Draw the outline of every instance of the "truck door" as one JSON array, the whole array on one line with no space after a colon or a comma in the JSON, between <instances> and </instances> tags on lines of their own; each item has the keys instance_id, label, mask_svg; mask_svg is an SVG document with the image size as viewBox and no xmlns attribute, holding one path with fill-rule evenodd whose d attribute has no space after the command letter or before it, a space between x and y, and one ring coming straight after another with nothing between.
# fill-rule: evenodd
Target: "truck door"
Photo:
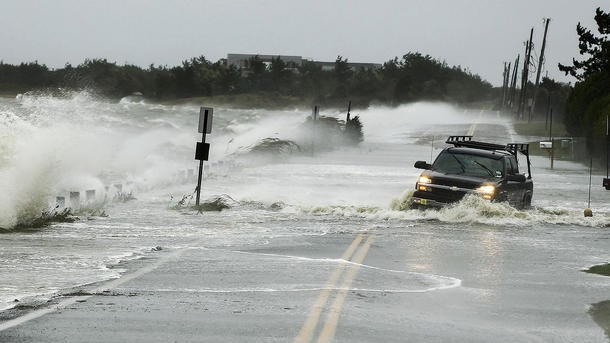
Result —
<instances>
[{"instance_id":1,"label":"truck door","mask_svg":"<svg viewBox=\"0 0 610 343\"><path fill-rule=\"evenodd\" d=\"M508 200L510 204L518 208L521 208L525 192L525 184L520 182L514 181L510 181L506 180L506 188ZM519 175L518 165L515 157L513 155L505 157L506 169L506 173L507 177L510 175Z\"/></svg>"}]
</instances>

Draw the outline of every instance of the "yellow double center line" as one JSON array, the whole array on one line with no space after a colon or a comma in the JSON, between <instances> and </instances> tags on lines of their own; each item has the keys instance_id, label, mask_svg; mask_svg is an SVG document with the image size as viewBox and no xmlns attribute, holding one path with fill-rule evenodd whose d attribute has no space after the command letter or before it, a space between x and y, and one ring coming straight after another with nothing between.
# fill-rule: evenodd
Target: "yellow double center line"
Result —
<instances>
[{"instance_id":1,"label":"yellow double center line","mask_svg":"<svg viewBox=\"0 0 610 343\"><path fill-rule=\"evenodd\" d=\"M475 131L478 124L481 119L483 112L483 110L481 110L478 115L478 116L476 120L470 127L467 133L467 135L473 136Z\"/></svg>"},{"instance_id":2,"label":"yellow double center line","mask_svg":"<svg viewBox=\"0 0 610 343\"><path fill-rule=\"evenodd\" d=\"M373 241L373 237L369 236L364 243L360 246L365 237L363 234L359 234L350 245L340 259L351 262L349 269L344 273L345 268L349 263L343 263L338 266L331 275L328 280L325 287L321 292L314 304L312 309L308 317L295 340L295 343L307 343L311 342L322 313L326 305L333 290L337 289L339 279L343 275L343 280L338 290L334 300L328 310L325 323L321 330L317 340L318 343L330 342L334 337L340 314L347 292L363 261ZM354 256L354 254L359 246L360 248Z\"/></svg>"}]
</instances>

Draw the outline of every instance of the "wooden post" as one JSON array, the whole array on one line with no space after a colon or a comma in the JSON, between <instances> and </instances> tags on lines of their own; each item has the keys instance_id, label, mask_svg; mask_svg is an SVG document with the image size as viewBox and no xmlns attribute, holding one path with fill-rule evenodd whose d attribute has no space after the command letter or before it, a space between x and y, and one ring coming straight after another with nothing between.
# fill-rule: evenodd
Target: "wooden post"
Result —
<instances>
[{"instance_id":1,"label":"wooden post","mask_svg":"<svg viewBox=\"0 0 610 343\"><path fill-rule=\"evenodd\" d=\"M76 191L72 191L69 193L70 197L70 205L73 211L74 210L78 210L80 207L80 192Z\"/></svg>"},{"instance_id":2,"label":"wooden post","mask_svg":"<svg viewBox=\"0 0 610 343\"><path fill-rule=\"evenodd\" d=\"M86 201L88 205L95 203L95 195L96 191L94 190L86 190Z\"/></svg>"}]
</instances>

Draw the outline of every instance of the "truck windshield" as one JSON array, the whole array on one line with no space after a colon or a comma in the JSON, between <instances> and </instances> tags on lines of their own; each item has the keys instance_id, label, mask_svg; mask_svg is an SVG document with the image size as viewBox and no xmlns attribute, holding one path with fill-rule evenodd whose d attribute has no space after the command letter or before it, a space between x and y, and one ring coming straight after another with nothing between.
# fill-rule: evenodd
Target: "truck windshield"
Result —
<instances>
[{"instance_id":1,"label":"truck windshield","mask_svg":"<svg viewBox=\"0 0 610 343\"><path fill-rule=\"evenodd\" d=\"M448 174L455 174L479 177L485 177L502 178L504 173L503 159L494 159L482 156L458 153L453 153L444 151L436 159L431 169L438 172Z\"/></svg>"}]
</instances>

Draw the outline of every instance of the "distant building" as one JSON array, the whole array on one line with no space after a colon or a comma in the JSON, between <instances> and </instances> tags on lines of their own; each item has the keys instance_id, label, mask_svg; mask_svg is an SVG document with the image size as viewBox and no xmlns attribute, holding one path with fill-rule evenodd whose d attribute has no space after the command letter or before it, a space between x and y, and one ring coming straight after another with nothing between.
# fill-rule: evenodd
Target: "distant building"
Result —
<instances>
[{"instance_id":1,"label":"distant building","mask_svg":"<svg viewBox=\"0 0 610 343\"><path fill-rule=\"evenodd\" d=\"M359 63L347 62L348 66L351 70L355 71L371 69L374 70L380 69L382 66L382 64L370 63ZM327 62L313 61L314 65L320 66L323 71L329 71L334 70L335 66L335 61L331 62Z\"/></svg>"},{"instance_id":2,"label":"distant building","mask_svg":"<svg viewBox=\"0 0 610 343\"><path fill-rule=\"evenodd\" d=\"M303 64L304 59L300 56L274 55L248 54L227 54L227 66L236 66L238 69L242 70L242 74L248 74L248 61L251 59L256 57L264 63L268 65L272 62L272 60L278 58L283 61L286 65L286 69L298 72L298 68Z\"/></svg>"},{"instance_id":3,"label":"distant building","mask_svg":"<svg viewBox=\"0 0 610 343\"><path fill-rule=\"evenodd\" d=\"M334 70L335 65L335 61L329 62L315 61L311 61L300 56L278 55L250 54L235 54L231 53L227 54L226 63L227 65L236 67L242 71L242 75L248 75L248 61L253 58L257 57L263 62L268 65L272 62L272 59L276 59L278 58L286 64L286 68L294 72L298 72L298 67L302 66L304 62L313 62L315 65L320 66L323 71L329 71ZM356 63L348 62L348 66L355 71L359 70L372 69L376 70L381 68L383 64L371 63Z\"/></svg>"}]
</instances>

